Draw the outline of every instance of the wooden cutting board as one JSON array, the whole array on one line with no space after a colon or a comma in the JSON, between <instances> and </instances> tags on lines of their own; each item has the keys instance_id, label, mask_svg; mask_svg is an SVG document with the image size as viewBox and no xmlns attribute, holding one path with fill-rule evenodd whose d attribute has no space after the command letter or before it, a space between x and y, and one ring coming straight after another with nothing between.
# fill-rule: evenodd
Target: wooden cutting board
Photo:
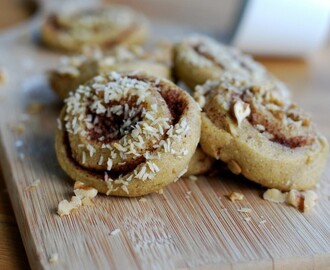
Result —
<instances>
[{"instance_id":1,"label":"wooden cutting board","mask_svg":"<svg viewBox=\"0 0 330 270\"><path fill-rule=\"evenodd\" d=\"M145 196L145 200L107 197L101 195L96 198L94 206L84 207L67 217L59 217L56 213L58 202L72 196L72 183L58 165L54 150L54 133L58 114L61 106L47 84L45 72L57 64L59 55L41 47L37 42L36 33L40 19L36 18L33 22L0 38L0 66L7 74L7 81L0 86L0 122L1 132L0 147L1 163L9 193L31 267L35 269L181 269L189 268L228 269L330 269L330 163L317 190L320 200L316 207L304 214L293 208L283 204L272 204L260 198L265 189L224 171L207 178L201 177L196 181L183 179L165 189L163 195L157 194ZM304 83L305 77L293 79L301 92L297 94L297 99L312 111L314 117L319 124L328 124L330 90ZM225 196L233 191L244 193L245 199L239 202L232 202ZM180 35L179 30L157 25L158 33ZM307 80L328 80L322 85L330 85L328 76L319 77L325 69L320 69L320 73L308 73L315 77ZM251 208L251 213L242 213L237 210L243 207ZM55 264L49 261L53 254L58 254L58 260ZM329 124L321 129L330 137ZM38 178L41 183L36 187L30 187ZM111 234L116 228L120 230L117 234Z\"/></svg>"}]
</instances>

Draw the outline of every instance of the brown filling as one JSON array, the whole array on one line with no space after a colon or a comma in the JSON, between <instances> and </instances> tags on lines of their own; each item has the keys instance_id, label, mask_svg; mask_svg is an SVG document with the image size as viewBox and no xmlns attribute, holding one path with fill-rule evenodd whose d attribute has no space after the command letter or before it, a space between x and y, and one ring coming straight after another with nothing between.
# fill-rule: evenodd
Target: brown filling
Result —
<instances>
[{"instance_id":1,"label":"brown filling","mask_svg":"<svg viewBox=\"0 0 330 270\"><path fill-rule=\"evenodd\" d=\"M128 100L122 100L119 102L110 102L105 106L108 108L118 105L124 106L126 103L128 106L128 110L130 111L134 110L134 115L129 116L127 112L123 111L120 115L113 113L109 116L107 116L107 111L103 114L97 114L93 112L88 108L87 114L93 115L92 116L91 124L92 122L94 128L89 131L89 134L92 140L99 140L103 137L102 143L109 143L114 140L118 140L133 130L137 122L142 121L142 116L141 118L143 104L136 106L137 97L134 96ZM126 126L124 125L128 120L130 124Z\"/></svg>"},{"instance_id":2,"label":"brown filling","mask_svg":"<svg viewBox=\"0 0 330 270\"><path fill-rule=\"evenodd\" d=\"M201 50L201 48L202 44L197 44L192 47L194 51L198 54L211 61L217 66L221 68L222 69L224 69L224 66L222 65L217 61L216 62L216 58L209 53L203 50Z\"/></svg>"},{"instance_id":3,"label":"brown filling","mask_svg":"<svg viewBox=\"0 0 330 270\"><path fill-rule=\"evenodd\" d=\"M282 131L281 124L276 121L265 118L264 116L251 107L251 113L248 119L251 124L255 126L256 125L261 125L265 127L265 131L274 136L269 140L275 142L276 142L282 145L286 146L290 148L295 148L313 144L313 143L315 139L313 136L305 136L301 135L297 136L291 136L293 137L288 136L283 132Z\"/></svg>"}]
</instances>

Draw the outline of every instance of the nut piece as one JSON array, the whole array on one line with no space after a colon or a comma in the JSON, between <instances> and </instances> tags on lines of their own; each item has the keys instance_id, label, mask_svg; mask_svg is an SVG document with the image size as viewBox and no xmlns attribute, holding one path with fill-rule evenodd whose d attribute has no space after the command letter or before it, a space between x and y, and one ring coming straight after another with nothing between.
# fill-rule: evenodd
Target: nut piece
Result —
<instances>
[{"instance_id":1,"label":"nut piece","mask_svg":"<svg viewBox=\"0 0 330 270\"><path fill-rule=\"evenodd\" d=\"M314 207L318 198L317 194L313 191L310 190L305 192L301 192L296 190L291 190L288 195L287 202L289 204L293 206L303 212L305 212L309 210L313 207Z\"/></svg>"},{"instance_id":2,"label":"nut piece","mask_svg":"<svg viewBox=\"0 0 330 270\"><path fill-rule=\"evenodd\" d=\"M234 202L235 201L242 201L244 199L244 195L238 192L231 192L228 196L230 200Z\"/></svg>"},{"instance_id":3,"label":"nut piece","mask_svg":"<svg viewBox=\"0 0 330 270\"><path fill-rule=\"evenodd\" d=\"M72 210L77 209L80 205L81 207L82 203L80 197L76 196L72 196L70 202L66 200L63 200L59 203L58 208L58 212L57 210L58 215L62 216L70 214Z\"/></svg>"},{"instance_id":4,"label":"nut piece","mask_svg":"<svg viewBox=\"0 0 330 270\"><path fill-rule=\"evenodd\" d=\"M85 198L93 199L97 194L99 192L95 189L84 184L84 183L77 181L76 181L74 185L74 192L77 197L78 197L82 200Z\"/></svg>"},{"instance_id":5,"label":"nut piece","mask_svg":"<svg viewBox=\"0 0 330 270\"><path fill-rule=\"evenodd\" d=\"M270 189L268 189L263 195L263 199L271 202L278 203L283 203L285 202L287 197L287 193L283 193L279 190L274 188Z\"/></svg>"},{"instance_id":6,"label":"nut piece","mask_svg":"<svg viewBox=\"0 0 330 270\"><path fill-rule=\"evenodd\" d=\"M58 253L55 253L51 255L48 260L50 262L48 263L55 264L58 262L58 256L59 258Z\"/></svg>"},{"instance_id":7,"label":"nut piece","mask_svg":"<svg viewBox=\"0 0 330 270\"><path fill-rule=\"evenodd\" d=\"M235 117L236 117L238 125L239 128L241 124L244 119L249 116L251 112L250 105L240 100L237 100L234 105L233 108Z\"/></svg>"},{"instance_id":8,"label":"nut piece","mask_svg":"<svg viewBox=\"0 0 330 270\"><path fill-rule=\"evenodd\" d=\"M234 160L230 160L227 165L230 171L233 173L237 175L241 173L242 172L241 168L238 163Z\"/></svg>"}]
</instances>

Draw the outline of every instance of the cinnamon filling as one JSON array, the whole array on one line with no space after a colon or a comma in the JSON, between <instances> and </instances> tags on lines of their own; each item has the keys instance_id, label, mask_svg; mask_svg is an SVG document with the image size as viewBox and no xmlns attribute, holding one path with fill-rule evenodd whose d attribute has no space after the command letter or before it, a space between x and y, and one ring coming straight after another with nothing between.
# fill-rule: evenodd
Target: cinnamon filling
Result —
<instances>
[{"instance_id":1,"label":"cinnamon filling","mask_svg":"<svg viewBox=\"0 0 330 270\"><path fill-rule=\"evenodd\" d=\"M214 56L205 50L202 49L203 44L197 44L193 46L192 45L193 50L198 54L211 61L216 65L221 68L224 69L224 66L219 63Z\"/></svg>"},{"instance_id":2,"label":"cinnamon filling","mask_svg":"<svg viewBox=\"0 0 330 270\"><path fill-rule=\"evenodd\" d=\"M89 133L91 140L97 140L101 141L105 143L109 143L114 140L118 140L133 130L137 122L142 121L142 110L144 106L142 103L138 107L136 104L137 97L133 97L128 100L122 100L119 102L110 102L106 105L107 111L103 114L97 114L93 112L88 108L87 114L91 115L91 122L93 126ZM117 106L118 110L110 113L109 109L115 107L113 106Z\"/></svg>"},{"instance_id":3,"label":"cinnamon filling","mask_svg":"<svg viewBox=\"0 0 330 270\"><path fill-rule=\"evenodd\" d=\"M261 125L265 127L265 131L273 136L274 137L269 140L275 142L290 148L294 148L301 147L313 144L314 140L316 139L312 136L301 135L295 136L289 136L285 134L282 130L281 124L276 121L265 118L261 113L258 113L252 106L251 111L251 113L248 119L251 124L255 126L257 125Z\"/></svg>"}]
</instances>

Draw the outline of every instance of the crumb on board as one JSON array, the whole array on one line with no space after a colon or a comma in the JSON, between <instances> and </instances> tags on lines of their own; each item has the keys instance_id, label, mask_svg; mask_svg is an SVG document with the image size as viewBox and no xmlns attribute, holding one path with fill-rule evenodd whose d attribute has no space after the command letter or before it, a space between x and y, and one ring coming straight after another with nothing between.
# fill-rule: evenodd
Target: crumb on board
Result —
<instances>
[{"instance_id":1,"label":"crumb on board","mask_svg":"<svg viewBox=\"0 0 330 270\"><path fill-rule=\"evenodd\" d=\"M236 192L232 192L228 194L228 197L232 202L237 201L242 201L244 199L244 195L242 193Z\"/></svg>"},{"instance_id":2,"label":"crumb on board","mask_svg":"<svg viewBox=\"0 0 330 270\"><path fill-rule=\"evenodd\" d=\"M38 187L40 184L40 179L35 179L31 184L26 187L27 190Z\"/></svg>"},{"instance_id":3,"label":"crumb on board","mask_svg":"<svg viewBox=\"0 0 330 270\"><path fill-rule=\"evenodd\" d=\"M157 193L161 195L165 194L164 193L164 190L162 189L159 190L155 193Z\"/></svg>"},{"instance_id":4,"label":"crumb on board","mask_svg":"<svg viewBox=\"0 0 330 270\"><path fill-rule=\"evenodd\" d=\"M239 212L242 213L251 213L252 211L252 209L247 207L242 207L236 210Z\"/></svg>"},{"instance_id":5,"label":"crumb on board","mask_svg":"<svg viewBox=\"0 0 330 270\"><path fill-rule=\"evenodd\" d=\"M287 194L286 193L282 193L280 190L273 188L272 189L268 189L263 195L263 199L271 202L278 203L282 203L286 201Z\"/></svg>"},{"instance_id":6,"label":"crumb on board","mask_svg":"<svg viewBox=\"0 0 330 270\"><path fill-rule=\"evenodd\" d=\"M250 222L251 221L251 217L244 217L244 219L246 222Z\"/></svg>"},{"instance_id":7,"label":"crumb on board","mask_svg":"<svg viewBox=\"0 0 330 270\"><path fill-rule=\"evenodd\" d=\"M312 190L302 191L295 190L293 189L288 192L281 192L280 190L276 189L269 189L263 194L263 198L268 201L278 203L283 203L285 202L290 205L293 206L302 212L305 212L309 210L315 206L318 199L318 198L317 194L313 191Z\"/></svg>"},{"instance_id":8,"label":"crumb on board","mask_svg":"<svg viewBox=\"0 0 330 270\"><path fill-rule=\"evenodd\" d=\"M82 204L81 199L77 196L72 196L71 200L70 201L66 200L62 200L58 205L58 207L57 214L62 217L63 216L68 215L74 210L79 208Z\"/></svg>"},{"instance_id":9,"label":"crumb on board","mask_svg":"<svg viewBox=\"0 0 330 270\"><path fill-rule=\"evenodd\" d=\"M48 258L49 263L54 264L56 264L58 261L58 257L59 259L58 253L54 253L50 255L49 260Z\"/></svg>"},{"instance_id":10,"label":"crumb on board","mask_svg":"<svg viewBox=\"0 0 330 270\"><path fill-rule=\"evenodd\" d=\"M82 201L84 198L88 198L91 199L97 196L98 192L95 188L90 187L81 182L77 181L76 181L74 185L74 191L75 195L79 197Z\"/></svg>"},{"instance_id":11,"label":"crumb on board","mask_svg":"<svg viewBox=\"0 0 330 270\"><path fill-rule=\"evenodd\" d=\"M139 202L147 202L147 199L143 197L139 199Z\"/></svg>"},{"instance_id":12,"label":"crumb on board","mask_svg":"<svg viewBox=\"0 0 330 270\"><path fill-rule=\"evenodd\" d=\"M264 219L260 221L259 224L265 224L267 221Z\"/></svg>"},{"instance_id":13,"label":"crumb on board","mask_svg":"<svg viewBox=\"0 0 330 270\"><path fill-rule=\"evenodd\" d=\"M194 182L198 180L198 177L194 175L190 175L188 178L189 180Z\"/></svg>"},{"instance_id":14,"label":"crumb on board","mask_svg":"<svg viewBox=\"0 0 330 270\"><path fill-rule=\"evenodd\" d=\"M44 105L38 102L32 102L28 104L26 108L26 112L31 115L32 114L36 114L41 112L44 106Z\"/></svg>"},{"instance_id":15,"label":"crumb on board","mask_svg":"<svg viewBox=\"0 0 330 270\"><path fill-rule=\"evenodd\" d=\"M113 236L114 235L116 235L122 231L118 228L114 230L109 234Z\"/></svg>"}]
</instances>

